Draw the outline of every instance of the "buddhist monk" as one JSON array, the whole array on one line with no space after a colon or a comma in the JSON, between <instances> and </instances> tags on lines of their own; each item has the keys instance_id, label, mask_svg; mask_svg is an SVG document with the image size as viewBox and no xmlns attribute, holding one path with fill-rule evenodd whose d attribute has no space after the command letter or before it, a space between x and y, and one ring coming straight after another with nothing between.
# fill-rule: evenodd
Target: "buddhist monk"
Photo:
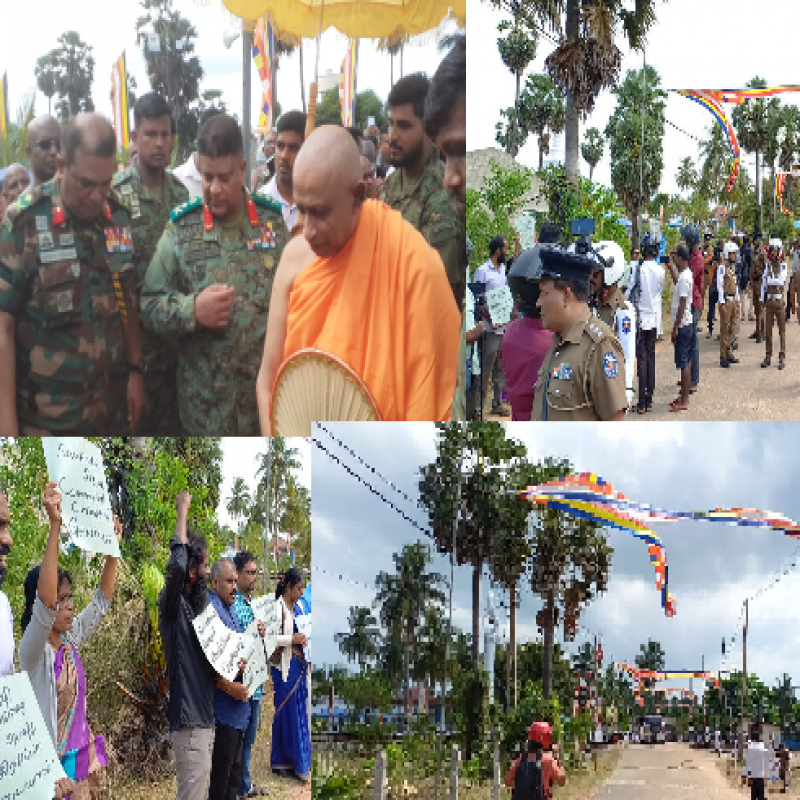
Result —
<instances>
[{"instance_id":1,"label":"buddhist monk","mask_svg":"<svg viewBox=\"0 0 800 800\"><path fill-rule=\"evenodd\" d=\"M303 222L303 233L286 246L274 281L263 358L256 386L262 434L270 435L270 398L280 365L300 349L315 348L340 359L358 374L376 402L382 420L449 420L456 378L460 331L460 317L439 255L401 215L376 200L367 200L358 149L346 129L323 125L308 138L296 159L294 175L294 198Z\"/></svg>"}]
</instances>

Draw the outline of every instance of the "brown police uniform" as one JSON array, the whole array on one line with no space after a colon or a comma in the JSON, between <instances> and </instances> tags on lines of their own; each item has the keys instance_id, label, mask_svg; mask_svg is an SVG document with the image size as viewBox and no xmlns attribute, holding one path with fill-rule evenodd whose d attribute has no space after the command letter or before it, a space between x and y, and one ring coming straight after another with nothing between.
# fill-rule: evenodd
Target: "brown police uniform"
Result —
<instances>
[{"instance_id":1,"label":"brown police uniform","mask_svg":"<svg viewBox=\"0 0 800 800\"><path fill-rule=\"evenodd\" d=\"M732 357L731 346L735 319L738 314L736 267L735 262L723 261L716 269L722 272L722 291L719 298L720 322L720 361L727 361Z\"/></svg>"},{"instance_id":2,"label":"brown police uniform","mask_svg":"<svg viewBox=\"0 0 800 800\"><path fill-rule=\"evenodd\" d=\"M625 387L625 361L622 346L607 324L591 314L588 307L564 336L554 333L551 346L540 369L535 387L531 421L591 421L606 420L627 407Z\"/></svg>"},{"instance_id":3,"label":"brown police uniform","mask_svg":"<svg viewBox=\"0 0 800 800\"><path fill-rule=\"evenodd\" d=\"M761 300L761 285L767 262L766 251L760 238L755 245L752 252L751 271L751 279L752 297L756 322L756 328L755 332L758 339L763 339L765 336L765 312L763 304Z\"/></svg>"},{"instance_id":4,"label":"brown police uniform","mask_svg":"<svg viewBox=\"0 0 800 800\"><path fill-rule=\"evenodd\" d=\"M774 322L777 321L779 332L780 341L779 360L784 361L786 349L786 306L785 287L786 265L780 261L770 261L767 265L762 281L762 285L760 294L765 310L766 359L771 359L773 345L773 332Z\"/></svg>"},{"instance_id":5,"label":"brown police uniform","mask_svg":"<svg viewBox=\"0 0 800 800\"><path fill-rule=\"evenodd\" d=\"M601 294L597 309L597 316L613 331L615 323L617 311L621 308L626 308L626 298L617 285L610 287Z\"/></svg>"}]
</instances>

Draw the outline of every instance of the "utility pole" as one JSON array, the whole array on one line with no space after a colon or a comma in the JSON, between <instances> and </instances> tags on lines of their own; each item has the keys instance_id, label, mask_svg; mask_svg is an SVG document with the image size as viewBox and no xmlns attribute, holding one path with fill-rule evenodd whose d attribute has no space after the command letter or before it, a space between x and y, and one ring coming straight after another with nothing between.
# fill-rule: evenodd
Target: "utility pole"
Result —
<instances>
[{"instance_id":1,"label":"utility pole","mask_svg":"<svg viewBox=\"0 0 800 800\"><path fill-rule=\"evenodd\" d=\"M272 440L269 436L267 439L267 462L265 502L266 502L266 507L264 527L264 549L263 572L263 594L267 595L268 554L270 519L271 519L270 504L271 457L271 444Z\"/></svg>"},{"instance_id":2,"label":"utility pole","mask_svg":"<svg viewBox=\"0 0 800 800\"><path fill-rule=\"evenodd\" d=\"M245 183L249 186L252 172L251 119L251 63L253 44L253 30L246 30L243 23L242 31L243 57L243 119L242 130L244 142L246 165L246 174Z\"/></svg>"},{"instance_id":3,"label":"utility pole","mask_svg":"<svg viewBox=\"0 0 800 800\"><path fill-rule=\"evenodd\" d=\"M749 610L748 606L749 600L746 599L744 603L745 613L745 619L743 629L743 657L742 680L741 715L742 754L743 758L746 741L745 720L745 700L747 688L746 685L747 667L746 669L747 662L746 658L747 648L747 637L749 618Z\"/></svg>"}]
</instances>

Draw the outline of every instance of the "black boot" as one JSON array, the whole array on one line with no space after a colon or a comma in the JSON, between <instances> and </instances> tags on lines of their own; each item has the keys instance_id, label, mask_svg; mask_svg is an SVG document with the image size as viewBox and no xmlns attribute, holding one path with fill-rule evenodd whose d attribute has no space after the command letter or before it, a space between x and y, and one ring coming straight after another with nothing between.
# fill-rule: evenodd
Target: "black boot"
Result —
<instances>
[{"instance_id":1,"label":"black boot","mask_svg":"<svg viewBox=\"0 0 800 800\"><path fill-rule=\"evenodd\" d=\"M770 366L771 364L771 358L772 357L768 356L762 361L761 366L762 368L766 368Z\"/></svg>"},{"instance_id":2,"label":"black boot","mask_svg":"<svg viewBox=\"0 0 800 800\"><path fill-rule=\"evenodd\" d=\"M784 357L780 356L779 359L778 369L782 371L785 367L785 362Z\"/></svg>"}]
</instances>

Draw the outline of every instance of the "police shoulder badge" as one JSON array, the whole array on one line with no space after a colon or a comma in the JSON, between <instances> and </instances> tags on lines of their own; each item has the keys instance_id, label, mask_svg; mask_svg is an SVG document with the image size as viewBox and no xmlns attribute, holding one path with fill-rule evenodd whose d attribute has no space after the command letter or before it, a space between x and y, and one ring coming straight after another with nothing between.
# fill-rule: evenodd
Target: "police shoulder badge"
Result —
<instances>
[{"instance_id":1,"label":"police shoulder badge","mask_svg":"<svg viewBox=\"0 0 800 800\"><path fill-rule=\"evenodd\" d=\"M616 378L618 374L618 363L614 354L609 351L604 354L603 359L603 366L604 372L607 378L612 379Z\"/></svg>"},{"instance_id":2,"label":"police shoulder badge","mask_svg":"<svg viewBox=\"0 0 800 800\"><path fill-rule=\"evenodd\" d=\"M625 316L622 321L622 329L623 333L627 334L631 332L632 325L631 324L631 320L629 316Z\"/></svg>"}]
</instances>

